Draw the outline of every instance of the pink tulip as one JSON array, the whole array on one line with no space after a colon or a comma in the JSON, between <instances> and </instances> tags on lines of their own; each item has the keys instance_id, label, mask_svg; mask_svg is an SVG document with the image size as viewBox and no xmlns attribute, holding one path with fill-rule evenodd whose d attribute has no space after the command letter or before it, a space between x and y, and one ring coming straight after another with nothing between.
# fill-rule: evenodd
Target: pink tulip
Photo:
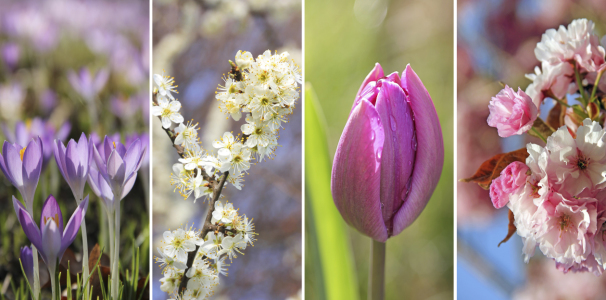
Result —
<instances>
[{"instance_id":1,"label":"pink tulip","mask_svg":"<svg viewBox=\"0 0 606 300\"><path fill-rule=\"evenodd\" d=\"M378 62L362 84L339 142L333 163L331 189L335 204L347 223L366 235L377 241L384 242L390 237L398 234L412 223L420 214L428 202L439 180L443 164L444 152L441 128L432 99L421 81L409 65L400 78L397 71L385 77L381 67Z\"/></svg>"}]
</instances>

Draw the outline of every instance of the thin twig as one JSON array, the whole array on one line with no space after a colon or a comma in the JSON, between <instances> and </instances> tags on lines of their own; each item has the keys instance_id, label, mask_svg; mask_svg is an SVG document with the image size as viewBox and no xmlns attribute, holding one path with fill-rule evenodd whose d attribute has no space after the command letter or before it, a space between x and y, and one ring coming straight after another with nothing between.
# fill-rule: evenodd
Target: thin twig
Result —
<instances>
[{"instance_id":1,"label":"thin twig","mask_svg":"<svg viewBox=\"0 0 606 300\"><path fill-rule=\"evenodd\" d=\"M229 170L223 174L220 182L218 183L214 180L213 193L213 197L209 204L209 209L205 221L204 225L200 234L200 238L204 239L208 233L212 229L216 231L221 229L219 228L223 226L213 225L211 222L212 218L212 214L214 211L216 201L218 200L222 192L226 179L229 175ZM193 266L194 261L199 249L199 246L196 246L195 250L188 253L188 257L185 270L178 289L179 293L185 292L189 279L186 274L189 269Z\"/></svg>"}]
</instances>

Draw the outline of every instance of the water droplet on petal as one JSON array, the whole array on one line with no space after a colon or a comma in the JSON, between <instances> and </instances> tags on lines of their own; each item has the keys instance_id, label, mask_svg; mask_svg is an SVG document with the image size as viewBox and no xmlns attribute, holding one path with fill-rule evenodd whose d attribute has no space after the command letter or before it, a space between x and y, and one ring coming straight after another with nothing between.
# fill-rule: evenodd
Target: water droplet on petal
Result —
<instances>
[{"instance_id":1,"label":"water droplet on petal","mask_svg":"<svg viewBox=\"0 0 606 300\"><path fill-rule=\"evenodd\" d=\"M396 121L394 117L395 116L390 116L391 129L394 131L396 130Z\"/></svg>"},{"instance_id":2,"label":"water droplet on petal","mask_svg":"<svg viewBox=\"0 0 606 300\"><path fill-rule=\"evenodd\" d=\"M412 161L409 160L408 163L409 167L412 163Z\"/></svg>"},{"instance_id":3,"label":"water droplet on petal","mask_svg":"<svg viewBox=\"0 0 606 300\"><path fill-rule=\"evenodd\" d=\"M380 204L382 210L384 207L384 203L382 202Z\"/></svg>"}]
</instances>

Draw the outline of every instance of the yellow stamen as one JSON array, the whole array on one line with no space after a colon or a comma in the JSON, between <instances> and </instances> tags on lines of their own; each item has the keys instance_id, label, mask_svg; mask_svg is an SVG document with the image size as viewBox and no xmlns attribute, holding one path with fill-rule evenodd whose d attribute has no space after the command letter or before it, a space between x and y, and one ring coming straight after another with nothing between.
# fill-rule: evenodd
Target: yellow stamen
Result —
<instances>
[{"instance_id":1,"label":"yellow stamen","mask_svg":"<svg viewBox=\"0 0 606 300\"><path fill-rule=\"evenodd\" d=\"M24 153L27 147L25 147L21 149L20 152L20 158L22 162L23 160Z\"/></svg>"},{"instance_id":2,"label":"yellow stamen","mask_svg":"<svg viewBox=\"0 0 606 300\"><path fill-rule=\"evenodd\" d=\"M113 142L112 141L114 148L116 148L116 144L117 143Z\"/></svg>"},{"instance_id":3,"label":"yellow stamen","mask_svg":"<svg viewBox=\"0 0 606 300\"><path fill-rule=\"evenodd\" d=\"M48 219L49 220L53 220L58 228L59 226L59 219L58 214L54 214L56 215L53 217L44 217L44 224L47 224Z\"/></svg>"}]
</instances>

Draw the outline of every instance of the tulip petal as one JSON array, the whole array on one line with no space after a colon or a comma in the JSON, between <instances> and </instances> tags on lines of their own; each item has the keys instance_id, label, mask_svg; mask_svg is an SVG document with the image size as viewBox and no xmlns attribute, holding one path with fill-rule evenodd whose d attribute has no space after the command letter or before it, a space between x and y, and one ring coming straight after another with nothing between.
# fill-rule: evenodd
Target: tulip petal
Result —
<instances>
[{"instance_id":1,"label":"tulip petal","mask_svg":"<svg viewBox=\"0 0 606 300\"><path fill-rule=\"evenodd\" d=\"M381 160L381 188L380 199L383 204L382 209L383 218L388 231L388 236L392 236L393 224L393 218L405 201L409 191L411 177L415 162L416 143L413 113L407 101L406 95L398 83L381 80L381 85L376 104L376 109L384 126L384 132L385 138Z\"/></svg>"},{"instance_id":2,"label":"tulip petal","mask_svg":"<svg viewBox=\"0 0 606 300\"><path fill-rule=\"evenodd\" d=\"M381 211L380 194L380 160L384 139L384 131L378 113L369 101L363 100L354 110L350 116L339 142L333 164L331 184L332 195L336 206L347 223L363 233L376 240L384 242L388 238Z\"/></svg>"},{"instance_id":3,"label":"tulip petal","mask_svg":"<svg viewBox=\"0 0 606 300\"><path fill-rule=\"evenodd\" d=\"M59 206L54 197L51 194L44 203L41 213L41 217L40 222L41 226L46 223L44 219L53 219L58 216L58 227L62 233L63 229L63 220L61 211Z\"/></svg>"},{"instance_id":4,"label":"tulip petal","mask_svg":"<svg viewBox=\"0 0 606 300\"><path fill-rule=\"evenodd\" d=\"M432 100L428 92L419 78L408 64L402 76L402 86L408 93L409 99L409 103L414 113L415 127L418 146L417 149L421 149L416 154L415 165L412 176L412 185L406 200L400 209L396 214L394 220L394 230L393 234L396 235L413 222L420 214L429 200L439 181L442 169L444 157L444 150L441 126Z\"/></svg>"},{"instance_id":5,"label":"tulip petal","mask_svg":"<svg viewBox=\"0 0 606 300\"><path fill-rule=\"evenodd\" d=\"M380 64L376 62L375 66L367 76L363 82L357 94L356 93L356 98L357 98L369 82L377 81L385 76L382 68Z\"/></svg>"}]
</instances>

